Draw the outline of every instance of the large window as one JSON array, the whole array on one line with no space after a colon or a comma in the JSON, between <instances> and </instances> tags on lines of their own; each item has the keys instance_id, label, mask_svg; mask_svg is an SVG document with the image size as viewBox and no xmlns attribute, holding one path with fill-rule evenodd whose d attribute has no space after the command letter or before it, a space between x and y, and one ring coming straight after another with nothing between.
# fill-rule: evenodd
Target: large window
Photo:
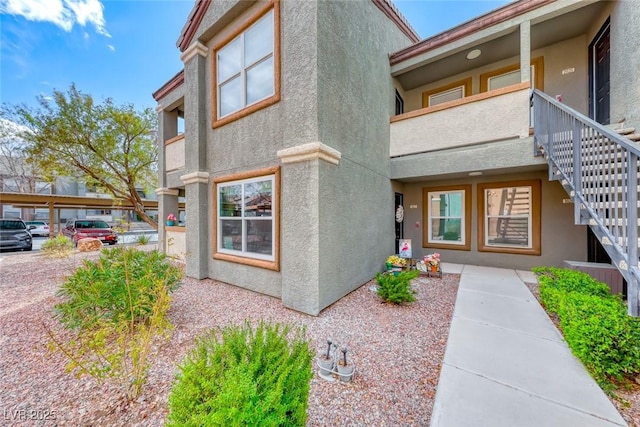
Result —
<instances>
[{"instance_id":1,"label":"large window","mask_svg":"<svg viewBox=\"0 0 640 427\"><path fill-rule=\"evenodd\" d=\"M213 258L229 260L278 270L278 208L279 170L275 168L215 179L217 205L216 210L216 253Z\"/></svg>"},{"instance_id":2,"label":"large window","mask_svg":"<svg viewBox=\"0 0 640 427\"><path fill-rule=\"evenodd\" d=\"M521 83L520 64L513 64L508 66L485 73L480 75L480 91L483 92L494 90ZM530 80L534 89L544 90L544 62L543 57L537 57L531 60Z\"/></svg>"},{"instance_id":3,"label":"large window","mask_svg":"<svg viewBox=\"0 0 640 427\"><path fill-rule=\"evenodd\" d=\"M250 18L246 22L240 29L214 48L214 76L215 86L213 127L217 127L279 101L279 5L275 1L275 7L268 2L265 10L260 10Z\"/></svg>"},{"instance_id":4,"label":"large window","mask_svg":"<svg viewBox=\"0 0 640 427\"><path fill-rule=\"evenodd\" d=\"M480 251L507 252L520 253L536 255L540 255L540 180L520 181L505 183L496 183L478 184L479 208L479 220L483 222L479 229L478 245Z\"/></svg>"},{"instance_id":5,"label":"large window","mask_svg":"<svg viewBox=\"0 0 640 427\"><path fill-rule=\"evenodd\" d=\"M423 211L425 213L424 226L423 246L428 247L466 250L470 250L470 233L471 185L428 187L423 189L423 200L425 207Z\"/></svg>"}]
</instances>

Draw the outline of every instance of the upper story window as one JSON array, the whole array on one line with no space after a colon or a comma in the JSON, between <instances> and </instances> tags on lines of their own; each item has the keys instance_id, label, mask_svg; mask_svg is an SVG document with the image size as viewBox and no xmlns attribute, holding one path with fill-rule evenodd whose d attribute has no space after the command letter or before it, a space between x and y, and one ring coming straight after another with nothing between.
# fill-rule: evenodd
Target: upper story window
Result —
<instances>
[{"instance_id":1,"label":"upper story window","mask_svg":"<svg viewBox=\"0 0 640 427\"><path fill-rule=\"evenodd\" d=\"M262 8L248 18L239 29L213 49L215 86L213 128L237 119L279 101L280 62L279 57L279 3L266 3L267 8Z\"/></svg>"},{"instance_id":2,"label":"upper story window","mask_svg":"<svg viewBox=\"0 0 640 427\"><path fill-rule=\"evenodd\" d=\"M422 97L423 97L422 104L423 108L431 107L436 105L470 96L472 91L472 79L470 77L463 80L454 82L444 86L439 87L423 92Z\"/></svg>"},{"instance_id":3,"label":"upper story window","mask_svg":"<svg viewBox=\"0 0 640 427\"><path fill-rule=\"evenodd\" d=\"M480 75L480 91L483 92L494 90L517 84L521 82L520 64L516 63L508 66L485 73ZM531 60L530 80L534 89L544 90L544 62L543 57L536 57Z\"/></svg>"}]
</instances>

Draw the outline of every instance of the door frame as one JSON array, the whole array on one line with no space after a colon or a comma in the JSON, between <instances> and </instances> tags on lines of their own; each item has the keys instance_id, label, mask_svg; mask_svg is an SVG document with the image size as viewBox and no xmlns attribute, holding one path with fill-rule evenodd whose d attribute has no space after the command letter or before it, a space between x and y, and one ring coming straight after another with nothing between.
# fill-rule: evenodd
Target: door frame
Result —
<instances>
[{"instance_id":1,"label":"door frame","mask_svg":"<svg viewBox=\"0 0 640 427\"><path fill-rule=\"evenodd\" d=\"M596 78L595 53L594 53L596 45L605 34L610 33L610 17L608 17L602 26L598 31L591 42L588 47L588 60L589 68L588 72L589 86L588 91L589 101L589 117L595 120L596 116L596 107L595 109L596 101Z\"/></svg>"}]
</instances>

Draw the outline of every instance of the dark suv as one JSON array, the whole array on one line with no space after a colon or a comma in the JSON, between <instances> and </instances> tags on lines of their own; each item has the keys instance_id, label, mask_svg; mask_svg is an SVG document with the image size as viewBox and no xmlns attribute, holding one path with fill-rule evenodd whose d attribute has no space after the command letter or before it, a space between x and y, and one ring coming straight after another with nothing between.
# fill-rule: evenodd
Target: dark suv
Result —
<instances>
[{"instance_id":1,"label":"dark suv","mask_svg":"<svg viewBox=\"0 0 640 427\"><path fill-rule=\"evenodd\" d=\"M62 230L62 234L71 239L76 246L79 240L85 238L95 238L100 239L103 243L113 245L117 243L118 239L117 235L114 231L105 221L98 219L71 219L67 221L65 228Z\"/></svg>"},{"instance_id":2,"label":"dark suv","mask_svg":"<svg viewBox=\"0 0 640 427\"><path fill-rule=\"evenodd\" d=\"M0 250L15 250L32 251L32 237L28 230L24 221L20 219L10 218L2 218L0 221Z\"/></svg>"}]
</instances>

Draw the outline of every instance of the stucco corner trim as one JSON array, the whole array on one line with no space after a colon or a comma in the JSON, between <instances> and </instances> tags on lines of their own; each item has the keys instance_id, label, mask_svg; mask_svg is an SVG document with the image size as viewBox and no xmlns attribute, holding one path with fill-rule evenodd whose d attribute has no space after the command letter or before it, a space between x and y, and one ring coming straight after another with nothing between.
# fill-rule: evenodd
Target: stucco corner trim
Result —
<instances>
[{"instance_id":1,"label":"stucco corner trim","mask_svg":"<svg viewBox=\"0 0 640 427\"><path fill-rule=\"evenodd\" d=\"M187 48L181 55L181 59L183 63L187 62L193 57L198 54L203 57L206 57L208 53L208 49L205 45L198 41L196 41Z\"/></svg>"},{"instance_id":2,"label":"stucco corner trim","mask_svg":"<svg viewBox=\"0 0 640 427\"><path fill-rule=\"evenodd\" d=\"M195 183L199 183L208 184L209 180L209 172L198 171L194 172L180 176L180 178L185 185L187 185Z\"/></svg>"},{"instance_id":3,"label":"stucco corner trim","mask_svg":"<svg viewBox=\"0 0 640 427\"><path fill-rule=\"evenodd\" d=\"M305 144L296 146L280 150L277 151L277 155L283 164L309 161L317 159L320 159L332 164L338 165L342 154L337 150L326 145L320 142L312 142Z\"/></svg>"},{"instance_id":4,"label":"stucco corner trim","mask_svg":"<svg viewBox=\"0 0 640 427\"><path fill-rule=\"evenodd\" d=\"M178 196L179 192L179 190L177 189L163 188L162 187L160 188L155 189L155 193L158 195L163 195Z\"/></svg>"}]
</instances>

